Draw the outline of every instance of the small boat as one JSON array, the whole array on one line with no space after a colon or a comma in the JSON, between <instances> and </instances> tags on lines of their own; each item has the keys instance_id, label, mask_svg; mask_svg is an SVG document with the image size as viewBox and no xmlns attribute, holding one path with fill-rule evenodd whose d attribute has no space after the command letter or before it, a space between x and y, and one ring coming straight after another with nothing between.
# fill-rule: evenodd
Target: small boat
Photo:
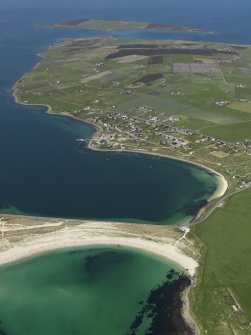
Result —
<instances>
[{"instance_id":1,"label":"small boat","mask_svg":"<svg viewBox=\"0 0 251 335\"><path fill-rule=\"evenodd\" d=\"M79 138L74 141L79 142L81 142L85 144L88 144L88 140L87 139Z\"/></svg>"}]
</instances>

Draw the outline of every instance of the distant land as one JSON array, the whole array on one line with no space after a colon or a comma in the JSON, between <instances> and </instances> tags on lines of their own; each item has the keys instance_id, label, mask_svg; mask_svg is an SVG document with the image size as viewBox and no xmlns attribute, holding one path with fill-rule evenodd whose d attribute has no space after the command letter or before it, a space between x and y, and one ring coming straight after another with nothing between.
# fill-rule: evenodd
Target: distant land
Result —
<instances>
[{"instance_id":1,"label":"distant land","mask_svg":"<svg viewBox=\"0 0 251 335\"><path fill-rule=\"evenodd\" d=\"M136 29L149 30L161 30L165 31L186 32L201 32L211 34L214 32L210 31L206 31L196 28L190 27L176 26L156 23L146 22L124 21L117 20L101 19L79 19L75 20L68 20L58 23L51 25L39 25L38 28L84 28L88 29L111 30L132 30Z\"/></svg>"}]
</instances>

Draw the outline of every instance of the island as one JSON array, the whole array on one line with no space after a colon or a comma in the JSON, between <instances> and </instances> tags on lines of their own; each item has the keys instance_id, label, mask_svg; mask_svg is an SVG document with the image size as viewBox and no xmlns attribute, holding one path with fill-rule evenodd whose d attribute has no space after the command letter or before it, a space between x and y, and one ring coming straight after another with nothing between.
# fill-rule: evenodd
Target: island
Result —
<instances>
[{"instance_id":1,"label":"island","mask_svg":"<svg viewBox=\"0 0 251 335\"><path fill-rule=\"evenodd\" d=\"M71 28L86 29L109 30L115 31L118 30L146 30L169 31L180 32L197 33L199 32L203 33L212 34L215 32L209 31L205 31L197 28L178 26L163 24L147 22L130 21L126 21L106 19L79 19L75 20L67 20L60 23L49 25L38 25L37 28Z\"/></svg>"},{"instance_id":2,"label":"island","mask_svg":"<svg viewBox=\"0 0 251 335\"><path fill-rule=\"evenodd\" d=\"M7 236L8 241L2 254L1 263L20 258L21 254L30 255L46 250L76 245L103 244L120 244L148 250L159 255L169 257L186 269L194 285L189 295L192 315L188 313L187 291L183 294L186 302L183 312L195 333L222 334L250 334L249 267L250 233L251 139L251 47L247 45L178 41L121 41L111 38L86 38L70 40L55 45L41 54L42 60L32 71L26 74L15 84L13 92L17 102L29 105L46 105L50 113L67 115L95 126L97 131L90 140L75 138L77 146L87 145L91 150L108 151L127 151L169 157L199 165L218 175L220 185L218 191L202 209L189 227L165 227L111 223L88 222L4 216L2 220L2 237ZM16 240L19 245L15 250L10 247Z\"/></svg>"}]
</instances>

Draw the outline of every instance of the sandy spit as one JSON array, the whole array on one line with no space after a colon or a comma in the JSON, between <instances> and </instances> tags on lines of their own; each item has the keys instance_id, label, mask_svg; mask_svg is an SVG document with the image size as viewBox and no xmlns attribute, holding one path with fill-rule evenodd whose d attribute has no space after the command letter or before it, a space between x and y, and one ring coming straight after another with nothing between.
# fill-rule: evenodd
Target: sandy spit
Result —
<instances>
[{"instance_id":1,"label":"sandy spit","mask_svg":"<svg viewBox=\"0 0 251 335\"><path fill-rule=\"evenodd\" d=\"M168 229L160 234L157 232L156 227L150 229L145 225L139 225L138 231L135 231L134 225L128 224L115 223L92 221L72 225L71 221L55 220L48 225L45 218L44 224L38 221L38 225L34 224L26 226L25 219L21 220L18 225L13 222L12 224L2 218L2 230L2 238L0 241L0 265L23 259L37 254L54 250L66 248L96 245L117 245L129 247L152 253L162 257L182 267L190 276L194 276L198 263L191 257L187 255L181 250L176 242L177 237L172 234L172 230ZM22 236L17 242L16 235ZM53 231L45 232L48 227ZM13 243L12 237L15 237L15 242Z\"/></svg>"}]
</instances>

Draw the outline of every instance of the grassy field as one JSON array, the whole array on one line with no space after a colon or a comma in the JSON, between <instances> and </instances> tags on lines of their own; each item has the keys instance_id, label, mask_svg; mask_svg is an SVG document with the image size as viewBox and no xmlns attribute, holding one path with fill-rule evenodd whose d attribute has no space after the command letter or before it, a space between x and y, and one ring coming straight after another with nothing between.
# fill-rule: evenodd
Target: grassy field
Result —
<instances>
[{"instance_id":1,"label":"grassy field","mask_svg":"<svg viewBox=\"0 0 251 335\"><path fill-rule=\"evenodd\" d=\"M239 102L234 102L236 103L233 103L229 106L231 109L238 110L249 113L251 113L251 106L250 102L243 103ZM245 97L246 99L248 95L249 96L251 92L246 90L243 92L246 93ZM243 96L242 98L244 98Z\"/></svg>"},{"instance_id":2,"label":"grassy field","mask_svg":"<svg viewBox=\"0 0 251 335\"><path fill-rule=\"evenodd\" d=\"M109 107L108 103L117 105L120 111L127 112L127 107L136 104L144 104L154 108L159 112L164 112L168 114L178 114L203 121L202 126L206 126L210 122L217 124L231 124L250 120L251 116L247 109L248 104L234 101L234 90L232 82L237 80L234 71L230 75L226 64L236 71L240 71L239 64L236 64L232 56L225 57L220 63L225 75L229 76L229 83L225 81L221 72L210 75L203 73L197 74L173 73L173 64L183 64L197 62L216 62L215 56L206 58L183 54L168 55L163 57L163 63L149 65L149 57L135 56L126 56L108 60L104 57L116 50L118 43L110 40L100 40L84 48L83 44L77 42L59 47L55 47L43 55L47 58L19 84L19 89L25 88L25 92L21 93L23 101L33 102L40 101L50 95L50 100L56 101L53 106L54 112L61 112L62 108L58 101L66 101L69 107L73 102L72 107L67 109L74 110L74 104L77 104L79 108L83 108L97 97L101 97L98 108ZM163 75L165 84L161 86L159 80L135 86L132 84L144 76L159 73ZM238 75L238 83L251 84L249 76L244 73ZM231 104L220 107L214 103L222 100L231 102ZM123 95L123 90L133 89L134 93L131 97ZM244 96L251 97L251 91L246 87ZM160 92L153 97L148 95L155 91ZM176 91L184 93L176 96ZM98 67L95 65L102 62L102 66ZM198 43L196 47L202 47ZM244 88L238 90L244 92ZM116 87L114 81L118 83Z\"/></svg>"},{"instance_id":3,"label":"grassy field","mask_svg":"<svg viewBox=\"0 0 251 335\"><path fill-rule=\"evenodd\" d=\"M192 293L192 305L198 319L204 330L203 334L214 335L225 334L251 334L251 327L249 323L251 320L251 248L250 238L251 234L251 189L238 193L227 200L222 208L218 208L214 214L205 222L193 228L193 232L200 241L203 253L200 281ZM232 305L236 305L239 304L243 313L234 311ZM236 300L237 303L231 299L228 288Z\"/></svg>"},{"instance_id":4,"label":"grassy field","mask_svg":"<svg viewBox=\"0 0 251 335\"><path fill-rule=\"evenodd\" d=\"M245 122L229 125L216 126L209 128L204 129L203 131L204 133L210 135L208 136L213 136L223 140L232 141L230 142L244 141L250 138L251 126L251 121L247 122Z\"/></svg>"},{"instance_id":5,"label":"grassy field","mask_svg":"<svg viewBox=\"0 0 251 335\"><path fill-rule=\"evenodd\" d=\"M232 188L240 187L243 180L247 183L251 180L249 176L251 161L251 142L236 145L237 141L251 140L251 114L245 107L251 99L251 54L250 47L244 46L240 49L233 46L214 44L206 46L202 43L175 41L125 41L121 42L110 39L97 38L69 40L63 44L54 46L44 53L42 62L18 82L15 92L19 102L50 105L54 113L67 113L85 121L97 124L103 131L105 142L100 144L100 138L93 138L91 145L95 148L115 148L119 150L132 150L137 149L175 156L208 166L222 173L227 177ZM234 176L244 176L237 180ZM221 143L222 139L228 143Z\"/></svg>"}]
</instances>

